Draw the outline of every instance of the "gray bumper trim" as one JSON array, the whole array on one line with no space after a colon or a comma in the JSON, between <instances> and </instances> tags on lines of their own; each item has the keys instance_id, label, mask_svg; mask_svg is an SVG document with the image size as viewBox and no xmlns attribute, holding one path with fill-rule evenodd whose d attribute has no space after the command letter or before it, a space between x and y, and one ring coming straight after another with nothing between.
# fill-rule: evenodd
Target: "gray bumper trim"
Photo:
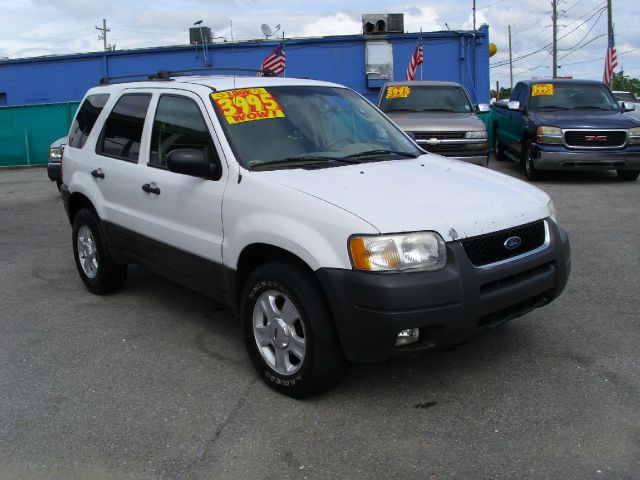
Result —
<instances>
[{"instance_id":1,"label":"gray bumper trim","mask_svg":"<svg viewBox=\"0 0 640 480\"><path fill-rule=\"evenodd\" d=\"M537 150L534 160L535 168L539 170L592 170L633 169L640 169L640 152L608 151L592 151L588 152L580 151L562 152Z\"/></svg>"}]
</instances>

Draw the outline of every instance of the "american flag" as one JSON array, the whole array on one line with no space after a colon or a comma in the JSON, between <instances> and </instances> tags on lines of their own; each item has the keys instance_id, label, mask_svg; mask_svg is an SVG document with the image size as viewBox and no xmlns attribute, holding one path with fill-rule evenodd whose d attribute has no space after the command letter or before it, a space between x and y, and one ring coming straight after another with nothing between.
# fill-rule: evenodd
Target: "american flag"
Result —
<instances>
[{"instance_id":1,"label":"american flag","mask_svg":"<svg viewBox=\"0 0 640 480\"><path fill-rule=\"evenodd\" d=\"M286 67L286 60L284 44L282 41L267 57L265 57L260 66L260 70L270 70L277 74L280 74L284 72ZM262 76L262 73L258 73L258 76Z\"/></svg>"},{"instance_id":2,"label":"american flag","mask_svg":"<svg viewBox=\"0 0 640 480\"><path fill-rule=\"evenodd\" d=\"M605 63L603 79L604 83L608 84L610 83L614 73L614 70L617 66L617 55L614 42L614 36L612 31L608 40L608 45Z\"/></svg>"},{"instance_id":3,"label":"american flag","mask_svg":"<svg viewBox=\"0 0 640 480\"><path fill-rule=\"evenodd\" d=\"M423 51L422 38L420 38L413 53L408 67L406 73L406 80L409 81L414 80L417 66L423 64Z\"/></svg>"}]
</instances>

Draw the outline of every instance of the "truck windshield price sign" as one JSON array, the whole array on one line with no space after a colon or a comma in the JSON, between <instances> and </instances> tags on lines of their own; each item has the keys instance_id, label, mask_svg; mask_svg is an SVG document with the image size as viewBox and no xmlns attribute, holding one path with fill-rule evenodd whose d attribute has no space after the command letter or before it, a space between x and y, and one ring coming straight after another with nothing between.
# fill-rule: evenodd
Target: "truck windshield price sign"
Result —
<instances>
[{"instance_id":1,"label":"truck windshield price sign","mask_svg":"<svg viewBox=\"0 0 640 480\"><path fill-rule=\"evenodd\" d=\"M386 98L388 99L401 98L405 98L409 97L411 91L410 87L404 86L388 86L386 93Z\"/></svg>"},{"instance_id":2,"label":"truck windshield price sign","mask_svg":"<svg viewBox=\"0 0 640 480\"><path fill-rule=\"evenodd\" d=\"M249 88L212 93L211 98L220 109L223 115L229 124L233 124L271 118L286 117L282 108L270 93L264 88Z\"/></svg>"},{"instance_id":3,"label":"truck windshield price sign","mask_svg":"<svg viewBox=\"0 0 640 480\"><path fill-rule=\"evenodd\" d=\"M554 88L553 84L536 84L532 85L532 96L541 96L545 95L546 96L555 94L554 93Z\"/></svg>"}]
</instances>

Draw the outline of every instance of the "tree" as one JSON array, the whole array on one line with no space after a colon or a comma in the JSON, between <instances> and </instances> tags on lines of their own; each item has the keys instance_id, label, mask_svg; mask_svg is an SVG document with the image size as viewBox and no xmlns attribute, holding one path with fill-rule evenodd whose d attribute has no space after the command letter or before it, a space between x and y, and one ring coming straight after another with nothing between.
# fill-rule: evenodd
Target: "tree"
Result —
<instances>
[{"instance_id":1,"label":"tree","mask_svg":"<svg viewBox=\"0 0 640 480\"><path fill-rule=\"evenodd\" d=\"M636 78L632 78L624 75L624 71L622 68L619 73L614 73L612 80L612 90L616 90L627 91L631 92L637 95L640 94L640 79Z\"/></svg>"}]
</instances>

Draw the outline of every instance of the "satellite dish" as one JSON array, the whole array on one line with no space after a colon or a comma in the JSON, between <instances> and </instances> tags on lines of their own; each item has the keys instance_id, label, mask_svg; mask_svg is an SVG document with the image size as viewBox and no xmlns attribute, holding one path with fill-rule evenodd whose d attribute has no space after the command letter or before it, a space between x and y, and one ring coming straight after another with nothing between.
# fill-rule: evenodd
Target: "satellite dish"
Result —
<instances>
[{"instance_id":1,"label":"satellite dish","mask_svg":"<svg viewBox=\"0 0 640 480\"><path fill-rule=\"evenodd\" d=\"M272 36L279 31L281 27L280 24L276 25L275 30L273 30L270 26L266 24L262 24L261 26L261 30L267 39Z\"/></svg>"},{"instance_id":2,"label":"satellite dish","mask_svg":"<svg viewBox=\"0 0 640 480\"><path fill-rule=\"evenodd\" d=\"M261 30L267 39L268 38L273 35L273 32L270 26L266 24L262 24L261 26Z\"/></svg>"}]
</instances>

